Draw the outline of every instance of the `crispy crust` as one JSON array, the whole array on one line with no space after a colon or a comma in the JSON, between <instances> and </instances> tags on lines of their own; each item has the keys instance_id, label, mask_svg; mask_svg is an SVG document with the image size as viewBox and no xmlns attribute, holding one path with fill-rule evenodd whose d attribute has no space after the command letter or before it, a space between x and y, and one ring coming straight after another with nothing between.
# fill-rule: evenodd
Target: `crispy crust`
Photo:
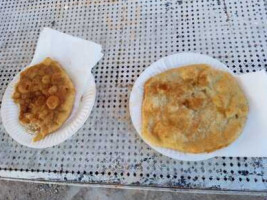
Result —
<instances>
[{"instance_id":1,"label":"crispy crust","mask_svg":"<svg viewBox=\"0 0 267 200\"><path fill-rule=\"evenodd\" d=\"M229 145L238 138L241 133L246 122L248 111L248 102L242 90L233 76L229 73L214 69L207 65L202 64L200 65L193 65L172 69L157 75L149 79L144 86L144 95L142 109L142 135L145 140L154 145L190 153L198 153L211 152Z\"/></svg>"},{"instance_id":2,"label":"crispy crust","mask_svg":"<svg viewBox=\"0 0 267 200\"><path fill-rule=\"evenodd\" d=\"M59 129L68 118L72 110L75 98L75 89L73 84L67 73L65 71L57 62L47 57L43 62L28 68L21 73L19 82L17 83L13 97L14 101L20 106L19 122L31 132L36 134L32 141L39 141L51 133Z\"/></svg>"}]
</instances>

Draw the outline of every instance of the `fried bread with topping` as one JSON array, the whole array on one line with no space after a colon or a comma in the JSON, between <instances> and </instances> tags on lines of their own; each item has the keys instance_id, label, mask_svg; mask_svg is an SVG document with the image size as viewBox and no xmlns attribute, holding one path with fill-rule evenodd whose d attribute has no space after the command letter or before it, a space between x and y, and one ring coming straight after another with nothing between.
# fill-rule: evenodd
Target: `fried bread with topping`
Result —
<instances>
[{"instance_id":1,"label":"fried bread with topping","mask_svg":"<svg viewBox=\"0 0 267 200\"><path fill-rule=\"evenodd\" d=\"M47 57L43 62L27 68L21 72L19 81L16 85L13 97L14 101L18 104L20 108L19 119L20 123L29 131L35 134L33 141L39 141L51 133L59 129L67 119L71 113L75 98L75 88L70 78L64 69L60 65L59 63Z\"/></svg>"}]
</instances>

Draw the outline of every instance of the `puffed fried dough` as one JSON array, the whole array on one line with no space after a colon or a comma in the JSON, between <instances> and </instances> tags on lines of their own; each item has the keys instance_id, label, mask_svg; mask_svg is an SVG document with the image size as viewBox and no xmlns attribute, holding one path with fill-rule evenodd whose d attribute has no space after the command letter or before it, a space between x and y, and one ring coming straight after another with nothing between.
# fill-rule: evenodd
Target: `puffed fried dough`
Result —
<instances>
[{"instance_id":1,"label":"puffed fried dough","mask_svg":"<svg viewBox=\"0 0 267 200\"><path fill-rule=\"evenodd\" d=\"M205 64L188 66L172 69L157 75L149 79L144 86L144 95L142 109L142 135L144 139L153 145L177 150L182 152L195 153L211 152L229 145L238 138L242 131L247 119L248 111L248 102L242 90L235 79L230 73L215 69Z\"/></svg>"},{"instance_id":2,"label":"puffed fried dough","mask_svg":"<svg viewBox=\"0 0 267 200\"><path fill-rule=\"evenodd\" d=\"M75 89L73 84L67 73L65 71L60 65L60 64L50 58L46 58L44 61L36 65L32 66L21 72L20 79L16 86L13 96L15 103L19 104L20 109L19 120L21 124L27 128L31 132L35 133L34 141L38 141L60 128L69 116L73 107L75 96Z\"/></svg>"}]
</instances>

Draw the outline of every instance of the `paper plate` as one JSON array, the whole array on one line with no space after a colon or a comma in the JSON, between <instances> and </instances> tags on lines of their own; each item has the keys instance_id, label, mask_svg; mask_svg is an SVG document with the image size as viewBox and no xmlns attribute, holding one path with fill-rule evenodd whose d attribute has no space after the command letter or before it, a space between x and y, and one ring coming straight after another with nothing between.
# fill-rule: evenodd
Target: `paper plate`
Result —
<instances>
[{"instance_id":1,"label":"paper plate","mask_svg":"<svg viewBox=\"0 0 267 200\"><path fill-rule=\"evenodd\" d=\"M78 107L72 115L72 117L67 120L59 130L49 135L42 140L37 142L32 142L33 135L29 134L19 122L19 109L18 105L13 102L12 95L15 89L15 85L19 80L19 75L18 73L12 81L11 81L6 90L3 97L1 111L2 122L4 127L8 133L14 140L23 145L33 148L45 148L54 146L59 144L69 138L77 132L83 125L89 116L94 104L96 95L96 88L94 78L91 73L89 80L88 87L82 96ZM79 100L76 98L75 102Z\"/></svg>"},{"instance_id":2,"label":"paper plate","mask_svg":"<svg viewBox=\"0 0 267 200\"><path fill-rule=\"evenodd\" d=\"M179 53L177 54L171 55L160 59L147 68L145 70L138 78L135 83L132 90L130 97L130 113L132 122L140 137L152 148L158 152L164 155L174 159L189 161L195 161L208 159L214 157L218 152L222 150L215 151L211 153L203 153L197 154L185 153L165 148L157 147L151 144L147 141L142 138L141 130L142 122L141 115L143 96L144 85L147 80L151 77L170 69L195 64L207 64L215 68L229 72L234 75L227 67L226 65L217 60L213 58L208 56L195 53Z\"/></svg>"}]
</instances>

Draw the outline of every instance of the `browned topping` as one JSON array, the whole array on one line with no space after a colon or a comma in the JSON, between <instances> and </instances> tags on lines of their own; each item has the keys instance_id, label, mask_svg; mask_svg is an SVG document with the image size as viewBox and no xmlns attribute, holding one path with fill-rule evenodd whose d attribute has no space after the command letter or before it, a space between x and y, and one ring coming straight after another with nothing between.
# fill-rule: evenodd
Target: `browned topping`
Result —
<instances>
[{"instance_id":1,"label":"browned topping","mask_svg":"<svg viewBox=\"0 0 267 200\"><path fill-rule=\"evenodd\" d=\"M49 58L47 58L41 63L28 68L21 73L20 79L15 89L13 96L14 101L20 105L20 114L19 119L22 124L27 125L27 128L38 133L35 140L39 140L60 127L70 114L74 102L75 90L71 81L64 70L60 66L58 63Z\"/></svg>"},{"instance_id":2,"label":"browned topping","mask_svg":"<svg viewBox=\"0 0 267 200\"><path fill-rule=\"evenodd\" d=\"M49 96L47 100L46 101L46 105L47 105L49 109L53 110L54 109L58 106L60 102L59 103L59 98L56 96Z\"/></svg>"}]
</instances>

